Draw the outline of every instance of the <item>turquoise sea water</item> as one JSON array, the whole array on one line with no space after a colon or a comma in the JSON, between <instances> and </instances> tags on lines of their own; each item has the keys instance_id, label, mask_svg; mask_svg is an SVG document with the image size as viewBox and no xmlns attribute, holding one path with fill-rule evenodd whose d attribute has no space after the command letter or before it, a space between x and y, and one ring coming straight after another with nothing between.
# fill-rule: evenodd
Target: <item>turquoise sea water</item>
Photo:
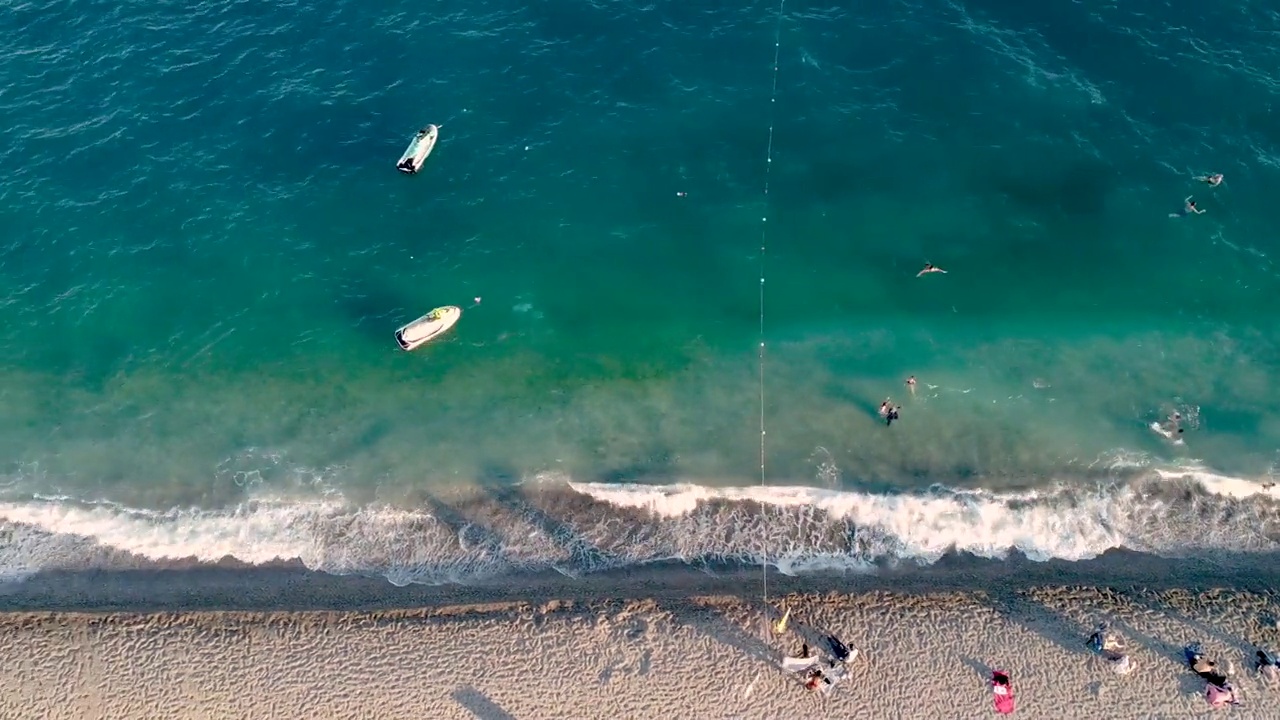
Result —
<instances>
[{"instance_id":1,"label":"turquoise sea water","mask_svg":"<svg viewBox=\"0 0 1280 720\"><path fill-rule=\"evenodd\" d=\"M1280 94L1280 14L1264 5L1170 2L1140 12L1110 3L894 2L850 9L794 2L730 4L604 2L270 5L222 0L202 3L26 3L5 9L0 102L8 119L0 194L0 450L6 466L0 518L20 531L0 559L13 572L80 560L105 547L150 557L293 557L334 571L397 568L397 578L435 579L435 569L564 564L582 543L624 562L790 552L799 557L931 556L943 548L1081 558L1113 546L1184 552L1180 517L1210 517L1206 546L1273 550L1280 535L1270 480L1280 456L1280 410L1276 400L1280 137L1270 109ZM759 482L758 288L764 215L766 454L769 487L817 487L827 495L740 495ZM391 338L398 325L444 303L465 309L449 339L404 354ZM442 123L441 140L422 174L406 178L393 165L416 128ZM1185 443L1174 446L1148 427L1175 410L1187 415ZM707 533L678 547L647 545L672 521ZM874 412L886 395L903 404L901 421L886 429ZM1206 214L1171 219L1193 193ZM774 140L767 204L763 195L770 126ZM1218 189L1193 182L1204 172L1226 173ZM780 27L776 98L771 95L775 33ZM1154 470L1200 473L1168 484ZM926 261L949 271L916 279Z\"/></svg>"}]
</instances>

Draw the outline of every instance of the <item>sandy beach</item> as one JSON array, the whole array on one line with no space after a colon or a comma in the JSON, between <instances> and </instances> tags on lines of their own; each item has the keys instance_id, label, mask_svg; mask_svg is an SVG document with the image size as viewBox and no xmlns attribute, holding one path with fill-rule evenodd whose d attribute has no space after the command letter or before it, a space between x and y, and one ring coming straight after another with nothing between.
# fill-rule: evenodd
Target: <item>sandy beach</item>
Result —
<instances>
[{"instance_id":1,"label":"sandy beach","mask_svg":"<svg viewBox=\"0 0 1280 720\"><path fill-rule=\"evenodd\" d=\"M1170 718L1210 712L1203 699L1204 683L1181 662L1182 645L1200 641L1208 655L1232 666L1244 703L1219 712L1256 718L1280 716L1280 688L1268 688L1251 669L1254 643L1275 648L1280 634L1269 621L1280 612L1280 598L1266 585L1275 561L1257 559L1236 568L1119 553L1090 563L954 561L939 568L894 570L859 576L774 577L772 603L760 601L758 568L709 573L671 568L581 579L540 577L501 587L394 587L375 580L317 575L295 568L176 568L34 577L0 595L0 642L6 661L0 667L0 718L449 718L485 720L559 718L778 718L803 714L822 717L974 718L994 715L987 681L991 667L1011 672L1020 718ZM782 656L831 633L859 652L847 679L822 696L778 665ZM1136 670L1117 676L1083 644L1095 623L1107 619L1125 641ZM792 608L791 628L780 637L767 625L772 607ZM1075 580L1108 571L1108 583L1078 584Z\"/></svg>"}]
</instances>

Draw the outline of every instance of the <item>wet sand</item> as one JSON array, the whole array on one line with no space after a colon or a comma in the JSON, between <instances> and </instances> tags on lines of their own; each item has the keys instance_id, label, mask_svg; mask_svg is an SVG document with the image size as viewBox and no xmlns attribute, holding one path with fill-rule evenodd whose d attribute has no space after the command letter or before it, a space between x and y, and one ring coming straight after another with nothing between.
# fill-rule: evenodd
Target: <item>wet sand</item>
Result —
<instances>
[{"instance_id":1,"label":"wet sand","mask_svg":"<svg viewBox=\"0 0 1280 720\"><path fill-rule=\"evenodd\" d=\"M929 571L885 570L876 575L775 578L776 593L768 606L759 597L758 573L727 571L717 576L668 568L613 577L528 579L517 587L394 588L378 580L319 576L295 569L195 568L37 577L1 595L0 718L480 718L772 718L793 716L974 718L994 714L986 679L993 666L1011 672L1021 718L1173 718L1208 712L1201 681L1181 662L1181 646L1197 640L1211 657L1231 664L1245 704L1224 711L1235 717L1280 717L1280 688L1267 688L1252 670L1253 643L1277 648L1280 599L1269 585L1274 561L1257 559L1238 567L1165 561L1125 553L1089 563L968 562L960 560ZM822 697L779 668L782 654L830 632L860 651L847 680ZM1126 642L1136 669L1126 677L1113 674L1083 643L1095 623L1108 619ZM792 607L792 629L780 637L767 628L771 607ZM1111 567L1109 583L1071 582Z\"/></svg>"}]
</instances>

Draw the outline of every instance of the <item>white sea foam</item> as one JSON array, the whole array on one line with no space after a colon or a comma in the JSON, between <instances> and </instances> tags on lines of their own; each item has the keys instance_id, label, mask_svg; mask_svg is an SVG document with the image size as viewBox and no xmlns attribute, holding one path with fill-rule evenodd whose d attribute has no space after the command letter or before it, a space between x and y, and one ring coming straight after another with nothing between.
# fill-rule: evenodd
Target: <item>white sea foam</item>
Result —
<instances>
[{"instance_id":1,"label":"white sea foam","mask_svg":"<svg viewBox=\"0 0 1280 720\"><path fill-rule=\"evenodd\" d=\"M464 581L513 570L555 569L570 575L663 560L769 562L788 574L823 569L858 570L882 561L934 562L952 550L995 559L1019 552L1034 560L1084 560L1116 547L1167 554L1221 550L1277 550L1276 487L1263 480L1233 478L1192 466L1157 471L1143 479L1005 492L934 487L923 493L874 493L801 486L711 487L688 483L653 485L567 482L546 476L527 483L512 495L474 494L465 504L465 515L444 508L400 509L383 506L353 507L337 495L311 501L258 499L226 511L178 510L159 512L54 498L0 504L0 579L18 579L43 569L112 566L121 562L187 560L213 562L229 557L253 564L296 559L312 569L335 573L379 573L396 583ZM1187 534L1187 523L1204 523L1208 514L1213 528Z\"/></svg>"}]
</instances>

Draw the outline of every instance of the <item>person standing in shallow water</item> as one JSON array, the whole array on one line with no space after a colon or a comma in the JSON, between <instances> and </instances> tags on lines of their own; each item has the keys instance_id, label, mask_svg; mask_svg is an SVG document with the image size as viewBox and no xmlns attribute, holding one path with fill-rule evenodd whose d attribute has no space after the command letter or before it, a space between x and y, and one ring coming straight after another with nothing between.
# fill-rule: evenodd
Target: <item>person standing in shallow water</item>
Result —
<instances>
[{"instance_id":1,"label":"person standing in shallow water","mask_svg":"<svg viewBox=\"0 0 1280 720\"><path fill-rule=\"evenodd\" d=\"M887 398L881 405L879 409L879 415L886 419L886 425L891 426L893 421L899 419L900 406L895 406Z\"/></svg>"},{"instance_id":2,"label":"person standing in shallow water","mask_svg":"<svg viewBox=\"0 0 1280 720\"><path fill-rule=\"evenodd\" d=\"M916 392L917 382L915 377L912 375L906 380L906 384L913 397Z\"/></svg>"}]
</instances>

